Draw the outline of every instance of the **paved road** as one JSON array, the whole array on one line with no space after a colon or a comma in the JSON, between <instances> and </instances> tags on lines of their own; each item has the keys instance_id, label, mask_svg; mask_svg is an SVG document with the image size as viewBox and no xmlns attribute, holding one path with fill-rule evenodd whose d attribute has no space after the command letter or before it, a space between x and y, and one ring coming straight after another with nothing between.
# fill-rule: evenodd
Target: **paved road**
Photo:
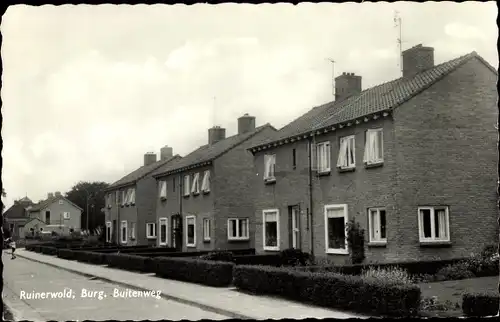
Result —
<instances>
[{"instance_id":1,"label":"paved road","mask_svg":"<svg viewBox=\"0 0 500 322\"><path fill-rule=\"evenodd\" d=\"M2 252L4 267L4 301L12 311L17 320L45 321L50 320L62 321L73 320L157 320L161 319L174 320L186 319L191 320L209 319L218 320L227 319L228 317L205 311L201 309L162 298L156 298L154 294L140 297L131 290L106 282L88 278L43 264L17 257L14 261L10 259L10 254ZM68 298L45 298L29 299L31 294L39 294L45 293L47 297L59 296L63 295ZM93 291L95 292L93 297L82 297L84 292L88 294Z\"/></svg>"}]
</instances>

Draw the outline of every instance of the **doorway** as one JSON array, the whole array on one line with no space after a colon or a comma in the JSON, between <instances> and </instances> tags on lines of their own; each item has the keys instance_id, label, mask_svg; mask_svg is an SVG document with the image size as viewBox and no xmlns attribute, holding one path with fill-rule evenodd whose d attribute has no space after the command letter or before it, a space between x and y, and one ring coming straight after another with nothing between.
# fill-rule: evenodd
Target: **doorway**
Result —
<instances>
[{"instance_id":1,"label":"doorway","mask_svg":"<svg viewBox=\"0 0 500 322\"><path fill-rule=\"evenodd\" d=\"M297 204L293 206L289 206L289 236L290 248L299 249L301 249L300 222L300 208Z\"/></svg>"},{"instance_id":2,"label":"doorway","mask_svg":"<svg viewBox=\"0 0 500 322\"><path fill-rule=\"evenodd\" d=\"M171 232L171 241L172 247L176 249L176 251L182 251L182 242L183 238L182 233L183 232L182 225L182 216L178 214L171 216L171 225L172 229Z\"/></svg>"}]
</instances>

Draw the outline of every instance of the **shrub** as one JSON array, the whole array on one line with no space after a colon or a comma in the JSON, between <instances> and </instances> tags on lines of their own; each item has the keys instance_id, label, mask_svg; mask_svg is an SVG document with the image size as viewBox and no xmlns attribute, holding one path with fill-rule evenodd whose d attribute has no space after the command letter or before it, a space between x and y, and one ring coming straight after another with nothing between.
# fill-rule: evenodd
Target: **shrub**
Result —
<instances>
[{"instance_id":1,"label":"shrub","mask_svg":"<svg viewBox=\"0 0 500 322\"><path fill-rule=\"evenodd\" d=\"M282 258L280 254L265 254L263 255L250 255L234 256L234 263L237 265L261 265L272 266L276 267L282 265Z\"/></svg>"},{"instance_id":2,"label":"shrub","mask_svg":"<svg viewBox=\"0 0 500 322\"><path fill-rule=\"evenodd\" d=\"M436 281L457 280L471 278L475 277L474 273L470 269L470 265L467 261L463 261L452 265L448 265L438 271L436 275Z\"/></svg>"},{"instance_id":3,"label":"shrub","mask_svg":"<svg viewBox=\"0 0 500 322\"><path fill-rule=\"evenodd\" d=\"M105 254L106 262L110 267L114 267L134 271L151 272L150 258L136 255L122 254Z\"/></svg>"},{"instance_id":4,"label":"shrub","mask_svg":"<svg viewBox=\"0 0 500 322\"><path fill-rule=\"evenodd\" d=\"M480 254L481 257L485 258L489 258L498 256L499 252L498 251L498 245L486 245L483 249Z\"/></svg>"},{"instance_id":5,"label":"shrub","mask_svg":"<svg viewBox=\"0 0 500 322\"><path fill-rule=\"evenodd\" d=\"M231 252L223 251L216 251L205 255L201 255L199 258L203 260L221 261L226 262L233 262L234 258L233 254Z\"/></svg>"},{"instance_id":6,"label":"shrub","mask_svg":"<svg viewBox=\"0 0 500 322\"><path fill-rule=\"evenodd\" d=\"M107 263L106 259L106 255L101 253L84 251L79 251L75 252L75 259L81 262L91 263L93 264L102 265Z\"/></svg>"},{"instance_id":7,"label":"shrub","mask_svg":"<svg viewBox=\"0 0 500 322\"><path fill-rule=\"evenodd\" d=\"M232 280L232 271L234 264L226 262L201 260L202 259L184 258L179 258L162 257L153 259L154 263L153 266L156 274L159 276L171 279L185 281L218 287L224 287L230 285Z\"/></svg>"},{"instance_id":8,"label":"shrub","mask_svg":"<svg viewBox=\"0 0 500 322\"><path fill-rule=\"evenodd\" d=\"M265 267L243 265L234 267L233 276L233 284L238 288L260 294L273 294L322 306L338 309L351 310L364 313L374 313L378 315L408 316L417 315L420 303L420 288L415 285L409 285L386 283L379 280L366 279L358 276L349 276L332 273L320 273L302 272L288 268Z\"/></svg>"},{"instance_id":9,"label":"shrub","mask_svg":"<svg viewBox=\"0 0 500 322\"><path fill-rule=\"evenodd\" d=\"M350 250L350 256L352 264L358 264L363 262L365 258L365 234L364 229L361 228L358 222L356 222L352 218L346 225L347 238L348 246Z\"/></svg>"},{"instance_id":10,"label":"shrub","mask_svg":"<svg viewBox=\"0 0 500 322\"><path fill-rule=\"evenodd\" d=\"M289 248L284 250L280 252L281 265L286 266L304 266L308 263L310 258L310 254L308 253L303 252L300 250L292 248Z\"/></svg>"},{"instance_id":11,"label":"shrub","mask_svg":"<svg viewBox=\"0 0 500 322\"><path fill-rule=\"evenodd\" d=\"M492 316L497 314L499 310L500 303L500 299L499 295L491 293L465 293L462 298L462 307L463 313L467 316L481 317L484 316Z\"/></svg>"},{"instance_id":12,"label":"shrub","mask_svg":"<svg viewBox=\"0 0 500 322\"><path fill-rule=\"evenodd\" d=\"M398 267L382 268L376 268L370 267L370 268L363 270L362 277L368 280L380 281L385 282L389 284L391 283L396 284L409 285L413 284L412 278L407 272L407 271Z\"/></svg>"},{"instance_id":13,"label":"shrub","mask_svg":"<svg viewBox=\"0 0 500 322\"><path fill-rule=\"evenodd\" d=\"M57 248L53 247L40 246L41 253L49 255L57 255Z\"/></svg>"},{"instance_id":14,"label":"shrub","mask_svg":"<svg viewBox=\"0 0 500 322\"><path fill-rule=\"evenodd\" d=\"M72 260L76 259L76 252L72 250L68 249L67 249L62 248L58 250L58 257L63 259Z\"/></svg>"}]
</instances>

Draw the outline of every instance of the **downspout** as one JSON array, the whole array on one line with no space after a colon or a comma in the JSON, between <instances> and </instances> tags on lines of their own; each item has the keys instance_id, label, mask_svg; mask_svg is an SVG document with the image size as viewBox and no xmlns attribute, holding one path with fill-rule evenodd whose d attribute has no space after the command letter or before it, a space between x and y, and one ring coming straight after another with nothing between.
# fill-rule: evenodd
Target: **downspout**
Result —
<instances>
[{"instance_id":1,"label":"downspout","mask_svg":"<svg viewBox=\"0 0 500 322\"><path fill-rule=\"evenodd\" d=\"M186 238L183 233L184 233L183 218L182 214L183 208L183 194L184 182L182 172L179 175L179 218L180 222L178 224L178 229L177 234L181 234L182 238L180 241L181 245L176 245L177 248L180 248L181 252L183 248L184 238ZM179 230L180 227L180 232ZM176 237L175 235L174 238Z\"/></svg>"},{"instance_id":2,"label":"downspout","mask_svg":"<svg viewBox=\"0 0 500 322\"><path fill-rule=\"evenodd\" d=\"M310 136L308 142L308 159L309 165L308 169L309 183L309 205L310 227L310 234L311 252L311 256L314 260L314 233L313 200L313 183L312 176L313 178L312 167L312 154L313 140L313 136Z\"/></svg>"}]
</instances>

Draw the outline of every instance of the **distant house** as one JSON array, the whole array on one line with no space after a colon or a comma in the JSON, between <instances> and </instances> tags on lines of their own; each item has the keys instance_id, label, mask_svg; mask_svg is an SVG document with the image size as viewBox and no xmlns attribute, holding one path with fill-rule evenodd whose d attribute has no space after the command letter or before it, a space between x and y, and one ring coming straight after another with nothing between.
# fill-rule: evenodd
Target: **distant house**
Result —
<instances>
[{"instance_id":1,"label":"distant house","mask_svg":"<svg viewBox=\"0 0 500 322\"><path fill-rule=\"evenodd\" d=\"M434 49L418 45L403 52L403 77L362 91L360 76L345 72L336 78L336 101L314 108L278 131L276 137L252 146L256 174L253 178L256 228L255 237L256 249L260 254L295 247L341 264L348 261L351 250L347 243L345 225L353 218L365 231L366 261L394 261L456 258L480 251L484 245L498 242L496 198L498 95L496 85L498 72L475 52L434 66Z\"/></svg>"},{"instance_id":2,"label":"distant house","mask_svg":"<svg viewBox=\"0 0 500 322\"><path fill-rule=\"evenodd\" d=\"M253 156L246 149L268 137L276 131L269 123L255 128L255 117L244 115L238 119L238 134L226 138L226 129L217 126L208 130L208 144L200 147L176 162L161 167L152 174L157 179L156 208L156 220L148 223L149 227L158 226L158 246L167 246L174 247L181 251L211 250L220 249L241 249L253 247L253 200L249 183L254 174L253 169Z\"/></svg>"},{"instance_id":3,"label":"distant house","mask_svg":"<svg viewBox=\"0 0 500 322\"><path fill-rule=\"evenodd\" d=\"M139 245L156 244L156 227L147 224L156 220L156 181L150 174L160 167L179 159L179 155L173 156L173 151L171 147L166 146L161 149L161 157L159 161L156 160L157 156L153 153L148 153L144 155L144 164L140 167L109 186L106 190L106 205L104 210L106 226L106 241L124 245Z\"/></svg>"},{"instance_id":4,"label":"distant house","mask_svg":"<svg viewBox=\"0 0 500 322\"><path fill-rule=\"evenodd\" d=\"M13 205L3 213L4 226L8 227L8 228L11 233L13 238L24 238L24 227L30 219L29 214L27 208L33 205L33 202L27 197L15 201Z\"/></svg>"},{"instance_id":5,"label":"distant house","mask_svg":"<svg viewBox=\"0 0 500 322\"><path fill-rule=\"evenodd\" d=\"M47 198L39 203L32 205L27 208L28 214L30 218L37 218L47 225L55 225L62 226L78 231L81 229L81 219L82 209L78 206L67 199L58 192L48 193Z\"/></svg>"}]
</instances>

